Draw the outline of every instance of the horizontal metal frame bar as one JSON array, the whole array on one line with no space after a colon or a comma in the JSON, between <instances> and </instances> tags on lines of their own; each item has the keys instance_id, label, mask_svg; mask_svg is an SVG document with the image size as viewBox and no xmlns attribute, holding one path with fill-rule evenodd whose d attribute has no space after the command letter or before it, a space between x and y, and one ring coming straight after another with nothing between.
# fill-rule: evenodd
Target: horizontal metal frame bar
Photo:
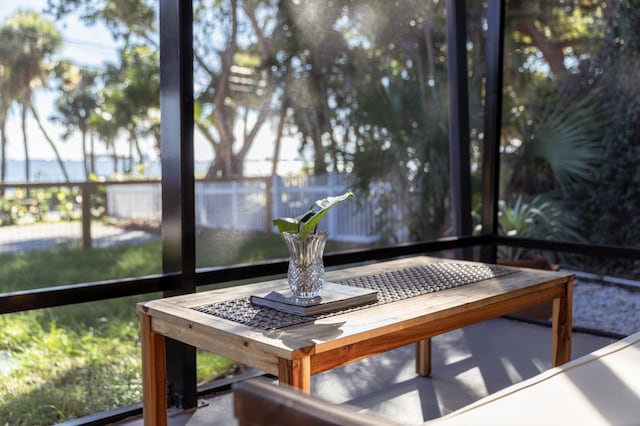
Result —
<instances>
[{"instance_id":1,"label":"horizontal metal frame bar","mask_svg":"<svg viewBox=\"0 0 640 426\"><path fill-rule=\"evenodd\" d=\"M325 257L325 265L329 267L367 261L379 260L416 254L493 244L605 257L615 257L640 260L640 248L577 243L498 236L483 235L471 237L449 238L423 242L402 244L393 246L328 254ZM134 278L68 285L6 293L0 293L0 314L12 313L30 310L68 305L171 290L180 287L181 273L172 273ZM195 277L197 286L222 283L236 280L256 278L285 273L287 269L288 261L280 259L271 261L217 268L207 268L199 269Z\"/></svg>"},{"instance_id":2,"label":"horizontal metal frame bar","mask_svg":"<svg viewBox=\"0 0 640 426\"><path fill-rule=\"evenodd\" d=\"M554 251L612 258L617 257L640 260L640 248L636 248L628 246L620 246L596 244L589 244L547 240L501 236L495 236L494 243L498 245L536 249L550 251Z\"/></svg>"},{"instance_id":3,"label":"horizontal metal frame bar","mask_svg":"<svg viewBox=\"0 0 640 426\"><path fill-rule=\"evenodd\" d=\"M5 293L0 293L0 314L12 313L36 309L55 307L79 303L89 302L163 291L179 286L181 274L177 273L156 275L142 277L67 285Z\"/></svg>"}]
</instances>

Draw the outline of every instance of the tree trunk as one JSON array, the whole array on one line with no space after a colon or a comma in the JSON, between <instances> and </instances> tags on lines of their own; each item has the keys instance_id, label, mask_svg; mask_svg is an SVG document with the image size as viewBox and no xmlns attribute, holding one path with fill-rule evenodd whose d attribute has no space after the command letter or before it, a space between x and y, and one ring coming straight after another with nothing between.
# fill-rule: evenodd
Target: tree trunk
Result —
<instances>
[{"instance_id":1,"label":"tree trunk","mask_svg":"<svg viewBox=\"0 0 640 426\"><path fill-rule=\"evenodd\" d=\"M95 159L95 141L94 134L90 132L90 170L92 174L97 174L96 172Z\"/></svg>"},{"instance_id":2,"label":"tree trunk","mask_svg":"<svg viewBox=\"0 0 640 426\"><path fill-rule=\"evenodd\" d=\"M117 175L119 171L118 166L119 160L116 152L115 145L116 144L111 144L111 153L113 161L113 174L116 175Z\"/></svg>"},{"instance_id":3,"label":"tree trunk","mask_svg":"<svg viewBox=\"0 0 640 426\"><path fill-rule=\"evenodd\" d=\"M229 82L231 75L231 68L233 64L233 58L237 49L237 44L236 40L238 23L237 18L237 1L231 0L232 24L231 33L226 48L221 54L221 67L215 92L214 107L213 115L216 128L219 134L219 149L216 149L216 156L215 163L219 163L216 167L221 169L224 176L231 176L232 172L232 153L234 140L232 119L228 116L232 113L226 107L226 100L230 95Z\"/></svg>"},{"instance_id":4,"label":"tree trunk","mask_svg":"<svg viewBox=\"0 0 640 426\"><path fill-rule=\"evenodd\" d=\"M135 148L139 159L139 163L140 165L144 164L144 156L141 149L137 135L134 134L134 138L133 139Z\"/></svg>"},{"instance_id":5,"label":"tree trunk","mask_svg":"<svg viewBox=\"0 0 640 426\"><path fill-rule=\"evenodd\" d=\"M520 18L512 20L514 29L531 38L533 45L539 49L548 63L553 74L557 76L566 73L566 68L564 64L564 57L565 57L562 46L549 40L536 26L534 20L531 18Z\"/></svg>"},{"instance_id":6,"label":"tree trunk","mask_svg":"<svg viewBox=\"0 0 640 426\"><path fill-rule=\"evenodd\" d=\"M88 157L86 147L86 132L82 130L81 135L82 150L83 158L83 168L84 172L85 180L89 180L89 174Z\"/></svg>"},{"instance_id":7,"label":"tree trunk","mask_svg":"<svg viewBox=\"0 0 640 426\"><path fill-rule=\"evenodd\" d=\"M46 139L54 152L56 158L63 174L65 178L65 182L69 182L70 180L64 164L55 144L48 134L44 128L34 107L32 105L30 108L35 120Z\"/></svg>"},{"instance_id":8,"label":"tree trunk","mask_svg":"<svg viewBox=\"0 0 640 426\"><path fill-rule=\"evenodd\" d=\"M279 120L274 147L273 162L272 167L271 176L275 176L277 173L277 167L279 160L280 150L282 137L286 118L286 114L288 107L288 99L285 98L282 103L281 108Z\"/></svg>"},{"instance_id":9,"label":"tree trunk","mask_svg":"<svg viewBox=\"0 0 640 426\"><path fill-rule=\"evenodd\" d=\"M7 142L6 125L6 113L4 113L0 119L0 183L6 183L6 170L7 166L6 149ZM0 196L4 196L4 189L0 189Z\"/></svg>"},{"instance_id":10,"label":"tree trunk","mask_svg":"<svg viewBox=\"0 0 640 426\"><path fill-rule=\"evenodd\" d=\"M133 142L130 138L129 143L128 163L127 172L128 175L132 174L133 170Z\"/></svg>"},{"instance_id":11,"label":"tree trunk","mask_svg":"<svg viewBox=\"0 0 640 426\"><path fill-rule=\"evenodd\" d=\"M316 108L313 108L313 118L314 120L312 137L314 156L314 174L322 174L326 173L326 164L324 158L324 148L322 144L322 131L320 127L320 120L318 117L319 114Z\"/></svg>"},{"instance_id":12,"label":"tree trunk","mask_svg":"<svg viewBox=\"0 0 640 426\"><path fill-rule=\"evenodd\" d=\"M6 113L0 117L0 183L6 183L6 164L7 162L6 155L7 135L6 132ZM0 191L1 196L5 191Z\"/></svg>"},{"instance_id":13,"label":"tree trunk","mask_svg":"<svg viewBox=\"0 0 640 426\"><path fill-rule=\"evenodd\" d=\"M26 106L22 105L21 110L21 127L23 138L23 143L25 158L25 182L28 183L30 182L30 162L28 146L28 140L26 126L27 109Z\"/></svg>"}]
</instances>

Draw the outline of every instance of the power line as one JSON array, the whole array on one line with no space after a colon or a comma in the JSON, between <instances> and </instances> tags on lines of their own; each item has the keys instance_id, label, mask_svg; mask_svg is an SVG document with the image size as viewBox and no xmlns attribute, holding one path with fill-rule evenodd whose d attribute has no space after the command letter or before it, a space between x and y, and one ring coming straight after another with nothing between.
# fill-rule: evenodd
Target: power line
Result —
<instances>
[{"instance_id":1,"label":"power line","mask_svg":"<svg viewBox=\"0 0 640 426\"><path fill-rule=\"evenodd\" d=\"M117 53L119 51L116 47L102 43L73 38L72 37L62 36L61 39L62 43L66 45L74 45L104 50L113 53ZM2 27L0 29L0 33L7 34L7 33L13 36L35 39L39 37L44 37L45 35L21 29Z\"/></svg>"},{"instance_id":2,"label":"power line","mask_svg":"<svg viewBox=\"0 0 640 426\"><path fill-rule=\"evenodd\" d=\"M95 48L117 53L119 51L116 47L96 42L92 42L84 40L79 39L75 39L67 37L63 37L63 43L65 42L70 45L77 45L87 47Z\"/></svg>"}]
</instances>

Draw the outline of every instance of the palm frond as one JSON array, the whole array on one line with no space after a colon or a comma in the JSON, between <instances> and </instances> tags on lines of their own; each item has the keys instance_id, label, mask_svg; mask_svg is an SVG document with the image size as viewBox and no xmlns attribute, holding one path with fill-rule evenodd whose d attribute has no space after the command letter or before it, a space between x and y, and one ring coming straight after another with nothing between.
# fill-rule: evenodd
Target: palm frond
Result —
<instances>
[{"instance_id":1,"label":"palm frond","mask_svg":"<svg viewBox=\"0 0 640 426\"><path fill-rule=\"evenodd\" d=\"M540 180L534 175L543 175L549 172L543 168L546 164L552 175L553 181L560 189L566 189L577 182L588 181L594 178L594 171L601 160L601 140L607 121L603 108L597 101L597 91L576 100L559 99L541 110L535 117L529 117L529 125L520 126L523 142L514 169L513 181L522 185ZM526 192L536 192L520 188L514 188Z\"/></svg>"}]
</instances>

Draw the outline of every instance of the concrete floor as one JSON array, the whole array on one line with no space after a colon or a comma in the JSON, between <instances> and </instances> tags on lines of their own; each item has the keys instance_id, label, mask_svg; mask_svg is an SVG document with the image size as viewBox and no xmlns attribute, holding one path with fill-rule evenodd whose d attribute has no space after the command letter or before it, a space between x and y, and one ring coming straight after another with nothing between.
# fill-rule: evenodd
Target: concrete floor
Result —
<instances>
[{"instance_id":1,"label":"concrete floor","mask_svg":"<svg viewBox=\"0 0 640 426\"><path fill-rule=\"evenodd\" d=\"M407 346L312 377L312 394L336 403L346 403L404 424L411 425L420 424L426 420L439 417L510 385L533 376L550 367L551 328L503 318L499 318L432 338L432 376L427 378L416 376L414 369L414 345ZM228 393L201 400L202 407L192 412L170 412L169 425L213 425L228 426L236 424L232 409L232 393ZM573 333L572 359L612 343L613 339L581 333ZM142 418L136 418L118 424L132 426L142 425Z\"/></svg>"}]
</instances>

